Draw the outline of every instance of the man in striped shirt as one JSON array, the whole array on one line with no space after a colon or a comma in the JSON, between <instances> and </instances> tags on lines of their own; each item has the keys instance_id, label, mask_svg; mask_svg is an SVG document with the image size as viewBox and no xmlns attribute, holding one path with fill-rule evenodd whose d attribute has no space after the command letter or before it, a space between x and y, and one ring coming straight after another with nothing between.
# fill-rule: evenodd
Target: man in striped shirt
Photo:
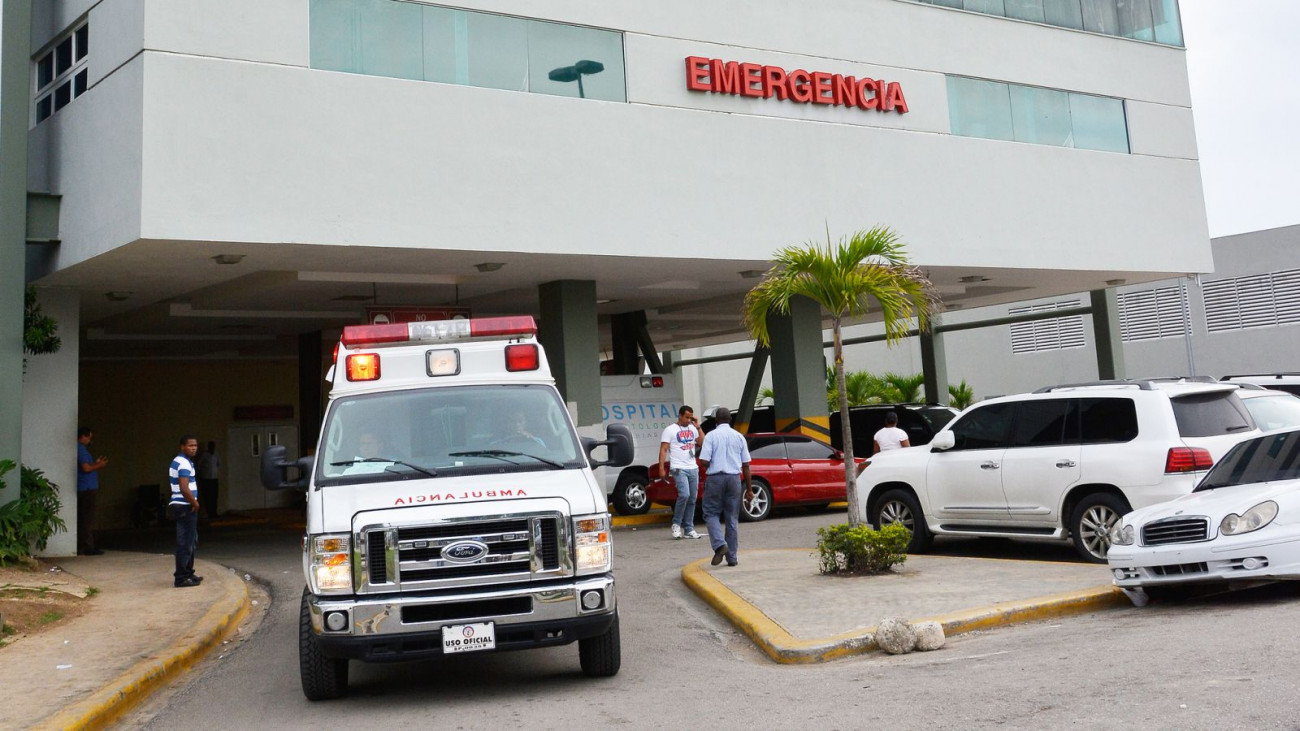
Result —
<instances>
[{"instance_id":1,"label":"man in striped shirt","mask_svg":"<svg viewBox=\"0 0 1300 731\"><path fill-rule=\"evenodd\" d=\"M168 514L176 520L176 538L174 586L178 588L198 586L203 578L194 574L193 564L197 541L197 525L200 506L198 498L198 485L193 460L198 450L198 441L193 435L185 435L180 439L179 452L170 464L169 479L171 490L171 497L168 507Z\"/></svg>"}]
</instances>

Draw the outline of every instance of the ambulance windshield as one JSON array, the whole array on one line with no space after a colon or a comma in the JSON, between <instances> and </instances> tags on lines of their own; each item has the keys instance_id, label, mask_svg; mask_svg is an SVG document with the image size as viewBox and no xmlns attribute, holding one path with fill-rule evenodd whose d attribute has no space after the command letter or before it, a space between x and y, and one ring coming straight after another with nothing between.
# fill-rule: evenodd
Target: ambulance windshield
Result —
<instances>
[{"instance_id":1,"label":"ambulance windshield","mask_svg":"<svg viewBox=\"0 0 1300 731\"><path fill-rule=\"evenodd\" d=\"M319 486L485 473L585 468L587 464L569 421L567 412L554 388L538 385L492 385L444 387L398 391L341 398L331 408L319 452L316 482Z\"/></svg>"}]
</instances>

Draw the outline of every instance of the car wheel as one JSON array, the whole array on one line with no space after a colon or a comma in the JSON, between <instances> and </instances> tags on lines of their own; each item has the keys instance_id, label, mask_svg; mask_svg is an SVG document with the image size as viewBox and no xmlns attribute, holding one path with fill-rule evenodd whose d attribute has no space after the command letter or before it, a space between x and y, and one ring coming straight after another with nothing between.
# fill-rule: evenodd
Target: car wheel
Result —
<instances>
[{"instance_id":1,"label":"car wheel","mask_svg":"<svg viewBox=\"0 0 1300 731\"><path fill-rule=\"evenodd\" d=\"M932 543L933 537L926 526L923 513L915 496L906 490L890 490L882 495L876 502L872 521L875 529L879 530L882 526L895 523L903 525L912 533L907 547L908 553L917 553L925 551Z\"/></svg>"},{"instance_id":2,"label":"car wheel","mask_svg":"<svg viewBox=\"0 0 1300 731\"><path fill-rule=\"evenodd\" d=\"M772 507L772 490L769 484L759 478L751 478L753 497L747 506L744 502L742 493L742 503L739 517L741 521L750 522L761 521L769 517Z\"/></svg>"},{"instance_id":3,"label":"car wheel","mask_svg":"<svg viewBox=\"0 0 1300 731\"><path fill-rule=\"evenodd\" d=\"M615 509L619 514L628 516L645 514L650 509L650 501L648 497L646 478L636 473L621 476L617 483L612 497Z\"/></svg>"},{"instance_id":4,"label":"car wheel","mask_svg":"<svg viewBox=\"0 0 1300 731\"><path fill-rule=\"evenodd\" d=\"M344 658L331 658L324 654L312 628L307 594L304 590L300 608L299 631L299 644L300 678L303 691L308 700L314 701L336 699L346 695L348 686L348 660Z\"/></svg>"},{"instance_id":5,"label":"car wheel","mask_svg":"<svg viewBox=\"0 0 1300 731\"><path fill-rule=\"evenodd\" d=\"M589 677L610 677L617 674L621 665L621 648L618 616L616 612L613 621L606 633L593 637L578 640L580 661L584 674Z\"/></svg>"},{"instance_id":6,"label":"car wheel","mask_svg":"<svg viewBox=\"0 0 1300 731\"><path fill-rule=\"evenodd\" d=\"M1109 532L1122 516L1128 513L1131 509L1123 498L1109 493L1095 493L1083 499L1075 508L1071 519L1070 528L1076 550L1081 557L1095 563L1105 563L1110 543Z\"/></svg>"}]
</instances>

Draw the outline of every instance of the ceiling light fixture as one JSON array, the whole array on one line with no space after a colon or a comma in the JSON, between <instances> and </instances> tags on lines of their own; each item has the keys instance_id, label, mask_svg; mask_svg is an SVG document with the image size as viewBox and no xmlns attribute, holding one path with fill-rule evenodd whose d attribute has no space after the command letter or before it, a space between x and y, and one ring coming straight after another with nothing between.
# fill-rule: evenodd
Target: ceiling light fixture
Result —
<instances>
[{"instance_id":1,"label":"ceiling light fixture","mask_svg":"<svg viewBox=\"0 0 1300 731\"><path fill-rule=\"evenodd\" d=\"M129 291L111 291L104 294L104 296L110 301L117 302L125 301L133 295L133 292Z\"/></svg>"},{"instance_id":2,"label":"ceiling light fixture","mask_svg":"<svg viewBox=\"0 0 1300 731\"><path fill-rule=\"evenodd\" d=\"M223 265L232 265L240 263L246 256L242 254L221 254L211 257L214 262Z\"/></svg>"},{"instance_id":3,"label":"ceiling light fixture","mask_svg":"<svg viewBox=\"0 0 1300 731\"><path fill-rule=\"evenodd\" d=\"M474 265L474 268L483 273L498 271L506 265L500 262L482 262Z\"/></svg>"},{"instance_id":4,"label":"ceiling light fixture","mask_svg":"<svg viewBox=\"0 0 1300 731\"><path fill-rule=\"evenodd\" d=\"M751 279L760 278L766 274L767 270L746 270L738 272L742 278Z\"/></svg>"}]
</instances>

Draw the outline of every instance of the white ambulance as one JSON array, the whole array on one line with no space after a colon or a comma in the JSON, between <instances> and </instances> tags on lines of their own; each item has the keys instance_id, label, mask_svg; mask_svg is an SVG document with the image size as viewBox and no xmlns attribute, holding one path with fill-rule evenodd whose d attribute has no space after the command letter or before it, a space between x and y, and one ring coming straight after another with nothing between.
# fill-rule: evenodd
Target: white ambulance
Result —
<instances>
[{"instance_id":1,"label":"white ambulance","mask_svg":"<svg viewBox=\"0 0 1300 731\"><path fill-rule=\"evenodd\" d=\"M670 374L602 376L602 417L605 428L617 424L625 425L633 436L634 454L631 464L620 470L605 470L605 486L615 510L621 515L637 515L646 513L651 507L647 494L650 465L657 464L661 437L665 428L677 421L682 398L677 376Z\"/></svg>"},{"instance_id":2,"label":"white ambulance","mask_svg":"<svg viewBox=\"0 0 1300 731\"><path fill-rule=\"evenodd\" d=\"M619 624L612 569L611 518L592 467L626 465L631 461L632 436L624 427L609 427L604 442L579 437L552 378L531 316L346 327L336 352L330 396L316 456L287 461L283 447L271 447L262 458L262 480L267 489L306 488L307 518L303 560L306 583L300 610L299 653L302 688L311 701L345 695L349 661L398 661L468 652L535 648L578 642L581 667L589 677L613 676L620 668ZM604 445L607 460L594 460L590 453Z\"/></svg>"}]
</instances>

